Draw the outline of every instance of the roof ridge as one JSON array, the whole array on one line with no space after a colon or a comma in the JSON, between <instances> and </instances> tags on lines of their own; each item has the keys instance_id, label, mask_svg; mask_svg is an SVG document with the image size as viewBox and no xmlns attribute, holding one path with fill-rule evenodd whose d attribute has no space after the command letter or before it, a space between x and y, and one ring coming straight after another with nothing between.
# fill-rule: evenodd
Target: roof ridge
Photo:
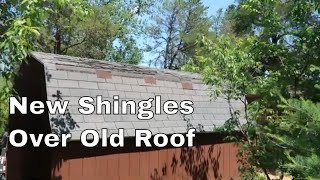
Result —
<instances>
[{"instance_id":1,"label":"roof ridge","mask_svg":"<svg viewBox=\"0 0 320 180\"><path fill-rule=\"evenodd\" d=\"M138 74L149 74L153 75L157 74L162 75L170 75L178 78L182 78L195 79L200 80L201 78L200 74L190 72L174 70L156 68L143 66L139 65L129 64L117 62L111 62L102 60L87 58L78 57L66 55L55 54L51 53L37 52L31 52L31 56L39 61L44 64L48 63L52 63L57 65L72 66L84 67L88 68L101 69L107 69L119 71L125 71L132 72Z\"/></svg>"}]
</instances>

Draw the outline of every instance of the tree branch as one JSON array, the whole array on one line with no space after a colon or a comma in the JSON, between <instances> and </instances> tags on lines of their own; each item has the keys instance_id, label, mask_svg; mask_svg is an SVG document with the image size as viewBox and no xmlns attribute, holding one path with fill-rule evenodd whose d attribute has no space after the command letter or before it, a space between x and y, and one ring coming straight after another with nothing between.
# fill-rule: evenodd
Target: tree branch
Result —
<instances>
[{"instance_id":1,"label":"tree branch","mask_svg":"<svg viewBox=\"0 0 320 180\"><path fill-rule=\"evenodd\" d=\"M85 42L86 41L86 37L85 36L82 40L82 41L79 42L68 46L63 49L62 52L65 53L66 53L67 50L75 46L77 46Z\"/></svg>"}]
</instances>

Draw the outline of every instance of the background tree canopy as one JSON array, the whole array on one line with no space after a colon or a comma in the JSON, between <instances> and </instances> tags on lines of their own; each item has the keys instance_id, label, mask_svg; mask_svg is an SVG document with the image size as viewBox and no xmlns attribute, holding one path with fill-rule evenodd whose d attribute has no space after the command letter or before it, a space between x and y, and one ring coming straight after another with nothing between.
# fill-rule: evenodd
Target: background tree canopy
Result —
<instances>
[{"instance_id":1,"label":"background tree canopy","mask_svg":"<svg viewBox=\"0 0 320 180\"><path fill-rule=\"evenodd\" d=\"M200 0L165 0L157 3L155 5L152 9L149 22L145 29L146 36L151 39L152 43L148 43L146 49L157 55L156 58L151 60L149 63L166 69L175 69L181 67L191 56L192 58L196 38L200 35L208 36L211 32L209 30L212 25L212 19L207 14L207 9Z\"/></svg>"},{"instance_id":2,"label":"background tree canopy","mask_svg":"<svg viewBox=\"0 0 320 180\"><path fill-rule=\"evenodd\" d=\"M138 15L132 7L134 7L136 3L128 3L124 1L118 1L98 2L92 3L86 2L82 2L83 6L88 9L86 13L72 13L72 7L76 6L75 2L65 5L61 7L56 1L52 1L46 4L51 11L49 11L47 18L43 20L48 23L40 29L41 36L39 40L40 47L42 51L60 54L66 54L75 56L99 59L106 59L111 61L131 63L136 64L140 62L141 58L141 49L138 48L133 38L133 37L137 32L139 26L137 17Z\"/></svg>"},{"instance_id":3,"label":"background tree canopy","mask_svg":"<svg viewBox=\"0 0 320 180\"><path fill-rule=\"evenodd\" d=\"M219 9L215 16L210 16L204 2L200 0L98 0L94 1L80 0L54 0L50 1L40 0L5 0L0 2L0 55L2 76L0 80L1 96L0 130L2 131L7 119L8 97L15 93L11 88L11 81L14 77L16 69L32 50L118 62L148 65L159 68L185 70L200 73L207 84L212 86L212 96L223 95L228 101L239 100L244 103L245 112L236 112L230 104L231 117L224 126L214 130L231 132L240 130L242 137L229 137L238 142L240 147L239 155L243 157L242 174L244 179L255 179L258 173L263 173L268 180L270 172L277 172L281 175L291 175L298 179L305 179L320 176L320 113L319 109L320 89L320 17L319 12L320 2L313 0L284 1L280 0L239 0L224 11Z\"/></svg>"}]
</instances>

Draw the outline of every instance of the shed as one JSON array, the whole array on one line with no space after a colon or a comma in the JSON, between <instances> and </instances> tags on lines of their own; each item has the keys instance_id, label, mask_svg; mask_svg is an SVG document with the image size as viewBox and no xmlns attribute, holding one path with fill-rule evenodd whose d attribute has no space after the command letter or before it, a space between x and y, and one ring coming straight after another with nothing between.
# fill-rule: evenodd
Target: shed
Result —
<instances>
[{"instance_id":1,"label":"shed","mask_svg":"<svg viewBox=\"0 0 320 180\"><path fill-rule=\"evenodd\" d=\"M203 84L199 75L185 72L158 69L118 63L53 54L33 52L21 66L14 87L19 96L28 98L28 103L35 100L43 101L50 100L69 100L68 113L62 114L50 115L47 109L44 114L34 115L29 112L25 115L21 114L11 115L9 119L9 131L20 129L32 134L65 133L72 133L72 138L68 143L67 147L48 148L43 144L36 148L29 143L21 148L8 146L7 176L9 180L47 179L58 180L79 180L83 179L102 180L129 180L133 179L140 180L189 179L196 180L219 179L226 180L239 178L237 154L237 148L234 143L224 141L224 134L213 132L214 127L223 125L230 116L227 102L223 97L211 100L209 87ZM185 100L193 100L194 114L186 115L179 114L169 115L164 113L156 115L150 120L139 120L136 115L117 115L99 114L83 115L78 112L78 98L87 96L94 97L100 94L106 99L111 99L114 95L118 95L120 99L137 101L155 97L155 95L161 95L162 100L174 100L178 102ZM153 134L160 133L171 135L175 133L186 133L189 127L195 127L198 131L195 138L193 147L186 147L176 148L168 146L162 148L152 147L134 147L134 141L135 129L149 129ZM105 127L112 133L124 127L125 147L104 147L98 146L90 148L84 147L80 141L81 132L86 129L100 130ZM235 101L231 103L234 108L241 108L241 103Z\"/></svg>"}]
</instances>

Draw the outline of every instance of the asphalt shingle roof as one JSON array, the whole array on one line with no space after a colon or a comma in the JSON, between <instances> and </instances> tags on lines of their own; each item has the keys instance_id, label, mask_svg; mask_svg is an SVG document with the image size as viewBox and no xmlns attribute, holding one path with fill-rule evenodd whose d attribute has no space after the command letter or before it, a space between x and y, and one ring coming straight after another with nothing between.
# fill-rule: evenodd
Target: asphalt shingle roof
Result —
<instances>
[{"instance_id":1,"label":"asphalt shingle roof","mask_svg":"<svg viewBox=\"0 0 320 180\"><path fill-rule=\"evenodd\" d=\"M212 131L215 126L221 126L230 116L227 101L221 97L211 101L209 87L203 84L199 75L185 72L158 69L96 60L44 53L34 52L32 57L42 63L45 67L46 85L48 100L57 100L58 97L64 100L69 100L69 113L64 115L50 115L50 124L53 131L58 133L67 132L72 133L72 139L76 140L80 138L81 132L86 129L94 129L99 132L102 128L108 128L109 133L115 132L119 128L125 128L125 136L134 136L135 129L149 129L154 133L163 133L170 134L187 132L188 122L197 128L201 124L203 131ZM170 115L164 114L156 115L150 120L139 120L136 115L99 115L95 114L89 115L83 115L79 113L78 108L79 108L78 101L80 97L87 96L94 97L98 95L102 95L104 99L112 100L113 95L119 95L120 100L133 100L137 101L152 98L156 95L161 95L162 100L173 100L180 102L183 100L193 100L194 113L191 115L184 115L180 114ZM233 108L242 108L241 103L234 101Z\"/></svg>"}]
</instances>

